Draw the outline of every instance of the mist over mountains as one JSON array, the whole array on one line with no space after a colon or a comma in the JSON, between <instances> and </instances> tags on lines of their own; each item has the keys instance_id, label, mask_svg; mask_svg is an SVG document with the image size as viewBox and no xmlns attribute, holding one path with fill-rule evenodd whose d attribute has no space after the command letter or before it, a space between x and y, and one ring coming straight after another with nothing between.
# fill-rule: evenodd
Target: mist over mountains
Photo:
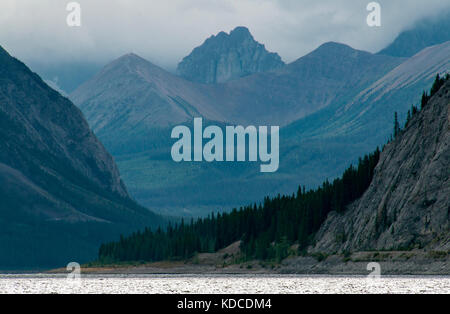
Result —
<instances>
[{"instance_id":1,"label":"mist over mountains","mask_svg":"<svg viewBox=\"0 0 450 314\"><path fill-rule=\"evenodd\" d=\"M414 42L415 50L403 52L399 43L410 40L403 33L392 46L377 54L361 51L340 43L328 42L290 64L285 64L277 54L268 52L263 45L255 41L247 28L241 26L227 34L223 32L208 39L181 62L176 76L135 54L127 54L109 63L86 82L85 78L94 68L80 68L63 84L70 89L85 81L70 94L71 101L50 87L36 74L0 47L0 195L2 200L0 210L0 267L59 266L72 259L81 262L92 259L100 243L116 239L120 235L144 227L164 224L164 220L152 211L174 216L203 216L213 211L227 210L263 200L265 196L294 193L300 185L316 187L325 180L335 178L359 157L386 143L392 132L395 112L402 119L413 104L419 104L422 90L428 90L436 74L448 72L450 65L450 42L440 33L441 27L426 27L424 34L432 33L433 45L422 41ZM259 163L175 163L170 156L172 127L181 124L191 126L194 117L203 117L205 125L256 125L281 126L280 141L280 169L274 174L260 174ZM336 225L349 226L337 220Z\"/></svg>"},{"instance_id":2,"label":"mist over mountains","mask_svg":"<svg viewBox=\"0 0 450 314\"><path fill-rule=\"evenodd\" d=\"M200 114L209 120L247 124L266 125L287 125L353 93L356 89L366 85L375 78L379 78L389 70L401 63L403 59L357 51L345 45L336 43L328 43L320 46L317 50L274 72L259 73L225 83L205 85L192 82L171 74L134 54L128 54L110 63L92 79L86 82L71 94L71 98L85 113L95 132L102 132L101 129L115 122L110 120L119 117L122 121L118 128L129 128L127 121L135 114L139 117L139 121L132 120L133 128L143 125L154 127L164 127L187 121Z\"/></svg>"},{"instance_id":3,"label":"mist over mountains","mask_svg":"<svg viewBox=\"0 0 450 314\"><path fill-rule=\"evenodd\" d=\"M312 188L327 178L334 178L360 156L385 143L391 134L394 114L404 117L411 105L419 103L421 91L429 88L436 74L446 72L449 67L450 54L448 42L428 48L409 58L397 57L360 51L339 43L325 43L309 54L289 64L263 72L245 73L236 68L237 77L229 77L221 83L214 83L215 79L205 79L205 73L217 68L217 56L230 56L220 57L222 70L234 68L238 56L249 62L249 55L239 55L235 51L250 51L245 46L253 38L246 28L239 28L228 35L224 33L208 39L180 64L191 65L184 68L190 80L172 74L133 54L126 55L109 64L93 78L74 91L70 97L84 112L94 131L117 160L122 176L134 197L147 207L167 214L202 215L214 210L228 209L279 193L294 192L299 183ZM199 116L216 125L282 125L280 137L280 170L272 175L259 174L252 163L225 164L215 163L174 163L170 157L170 130L176 124L192 125L192 119ZM238 32L245 40L231 40ZM252 61L255 70L261 60L257 58ZM192 70L203 68L201 75ZM224 76L232 72L224 70Z\"/></svg>"},{"instance_id":4,"label":"mist over mountains","mask_svg":"<svg viewBox=\"0 0 450 314\"><path fill-rule=\"evenodd\" d=\"M439 44L450 40L450 32L448 31L450 28L450 11L441 13L437 18L428 18L420 21L412 28L401 33L390 45L379 52L379 54L383 54L400 57L410 57L427 47Z\"/></svg>"}]
</instances>

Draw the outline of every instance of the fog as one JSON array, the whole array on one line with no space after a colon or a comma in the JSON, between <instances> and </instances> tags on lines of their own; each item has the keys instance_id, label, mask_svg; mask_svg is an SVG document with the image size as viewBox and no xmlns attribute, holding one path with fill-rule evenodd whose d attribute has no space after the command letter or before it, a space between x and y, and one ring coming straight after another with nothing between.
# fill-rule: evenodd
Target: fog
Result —
<instances>
[{"instance_id":1,"label":"fog","mask_svg":"<svg viewBox=\"0 0 450 314\"><path fill-rule=\"evenodd\" d=\"M72 61L106 62L128 52L134 52L167 69L173 69L180 60L208 37L221 31L228 32L236 26L247 26L257 40L265 44L268 50L278 52L285 62L291 62L314 49L323 42L334 41L345 43L355 48L375 52L385 47L402 31L410 27L421 18L434 16L443 10L450 9L450 2L439 0L380 0L382 27L369 27L366 22L368 0L162 0L78 0L81 6L81 27L68 27L66 23L68 0L0 0L0 44L12 54L24 60L54 63Z\"/></svg>"}]
</instances>

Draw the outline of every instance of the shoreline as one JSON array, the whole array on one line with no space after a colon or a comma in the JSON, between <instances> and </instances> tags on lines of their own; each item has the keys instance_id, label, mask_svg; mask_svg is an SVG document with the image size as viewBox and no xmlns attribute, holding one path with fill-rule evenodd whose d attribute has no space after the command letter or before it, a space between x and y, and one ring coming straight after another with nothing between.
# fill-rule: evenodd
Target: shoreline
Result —
<instances>
[{"instance_id":1,"label":"shoreline","mask_svg":"<svg viewBox=\"0 0 450 314\"><path fill-rule=\"evenodd\" d=\"M221 275L309 275L366 276L372 272L368 270L368 263L378 263L381 275L404 276L450 276L450 259L448 255L432 258L425 252L393 252L359 252L347 257L340 255L332 255L321 257L319 262L317 257L307 256L303 257L297 256L287 258L279 264L274 264L269 262L253 261L237 264L224 264L213 258L215 254L208 254L209 262L201 263L195 263L191 261L163 262L123 265L108 265L96 266L82 265L81 272L85 274L104 275ZM67 270L62 268L46 271L45 274L68 274Z\"/></svg>"}]
</instances>

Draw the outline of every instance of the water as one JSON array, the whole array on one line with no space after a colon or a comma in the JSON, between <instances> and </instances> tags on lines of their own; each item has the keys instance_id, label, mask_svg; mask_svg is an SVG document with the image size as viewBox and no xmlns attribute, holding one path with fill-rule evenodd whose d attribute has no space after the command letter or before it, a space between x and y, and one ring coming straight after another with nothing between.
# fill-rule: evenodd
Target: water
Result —
<instances>
[{"instance_id":1,"label":"water","mask_svg":"<svg viewBox=\"0 0 450 314\"><path fill-rule=\"evenodd\" d=\"M0 275L0 293L42 293L46 294L57 293L99 293L178 294L182 293L191 294L195 293L216 294L279 294L290 294L303 293L310 294L333 293L440 293L450 294L450 277L420 277L416 276L394 277L382 277L378 279L370 279L365 277L337 276L253 275L138 275L82 275L80 279L69 279L64 275L32 274L34 275Z\"/></svg>"}]
</instances>

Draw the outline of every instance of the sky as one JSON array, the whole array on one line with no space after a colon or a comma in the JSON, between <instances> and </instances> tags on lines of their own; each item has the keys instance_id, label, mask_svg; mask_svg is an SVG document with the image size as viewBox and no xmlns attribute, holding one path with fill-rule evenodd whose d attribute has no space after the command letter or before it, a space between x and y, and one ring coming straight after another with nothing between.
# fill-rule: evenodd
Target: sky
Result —
<instances>
[{"instance_id":1,"label":"sky","mask_svg":"<svg viewBox=\"0 0 450 314\"><path fill-rule=\"evenodd\" d=\"M237 26L247 26L258 41L264 44L269 51L277 52L285 62L292 62L327 41L341 42L358 49L377 52L393 41L400 32L411 27L417 21L425 17L431 17L450 8L450 1L436 0L379 0L381 7L381 27L368 27L366 19L369 12L366 7L371 0L77 0L81 7L81 27L69 27L66 22L67 15L66 6L71 0L0 0L0 44L12 54L22 60L54 63L80 61L106 63L126 53L133 52L169 70L173 70L179 61L207 38L221 31L228 32Z\"/></svg>"}]
</instances>

